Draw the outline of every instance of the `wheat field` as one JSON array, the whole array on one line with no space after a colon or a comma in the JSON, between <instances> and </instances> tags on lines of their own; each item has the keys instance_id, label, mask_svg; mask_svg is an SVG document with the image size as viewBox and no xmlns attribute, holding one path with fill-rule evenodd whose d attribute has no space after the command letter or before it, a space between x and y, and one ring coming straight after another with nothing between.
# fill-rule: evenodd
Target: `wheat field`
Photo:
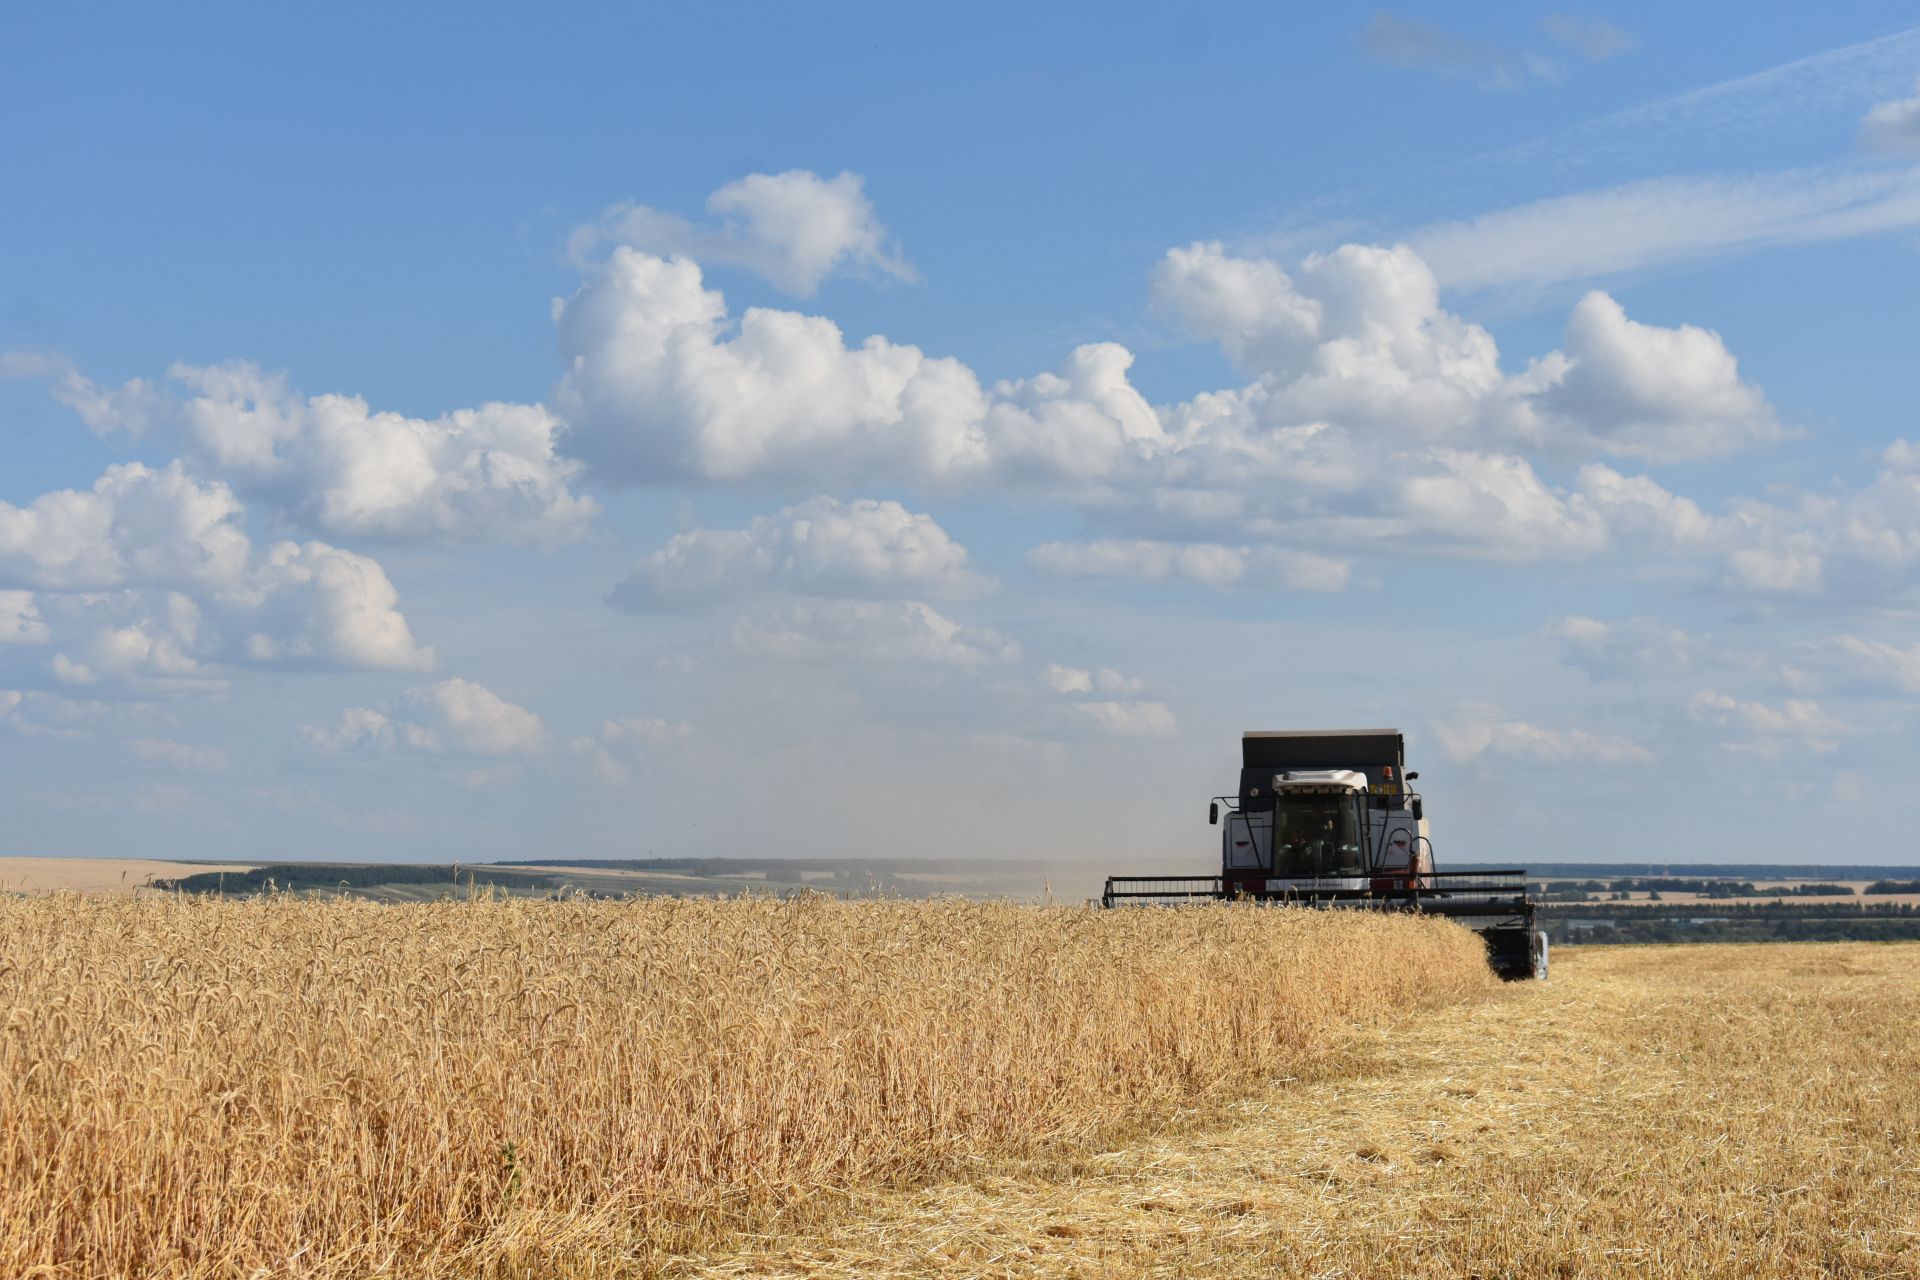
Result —
<instances>
[{"instance_id":1,"label":"wheat field","mask_svg":"<svg viewBox=\"0 0 1920 1280\"><path fill-rule=\"evenodd\" d=\"M1411 1012L1492 988L1478 939L1445 921L1246 908L1119 912L1063 907L792 899L464 902L387 906L345 900L58 897L0 900L0 1276L21 1277L623 1276L653 1274L671 1257L723 1246L745 1227L825 1221L853 1193L916 1185L991 1160L1088 1150L1170 1111L1228 1099Z\"/></svg>"}]
</instances>

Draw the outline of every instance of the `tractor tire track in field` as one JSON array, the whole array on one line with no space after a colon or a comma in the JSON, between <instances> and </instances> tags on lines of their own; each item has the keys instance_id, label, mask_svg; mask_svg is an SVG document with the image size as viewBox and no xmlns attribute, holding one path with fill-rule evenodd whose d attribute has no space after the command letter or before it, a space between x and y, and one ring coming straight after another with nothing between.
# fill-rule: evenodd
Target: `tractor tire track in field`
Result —
<instances>
[{"instance_id":1,"label":"tractor tire track in field","mask_svg":"<svg viewBox=\"0 0 1920 1280\"><path fill-rule=\"evenodd\" d=\"M909 1191L858 1193L836 1227L744 1238L726 1253L677 1260L670 1276L1587 1276L1920 1275L1920 944L1790 944L1563 949L1550 984L1514 984L1481 1001L1419 1015L1394 1028L1358 1037L1344 1059L1232 1105L1079 1159L983 1165L975 1175Z\"/></svg>"}]
</instances>

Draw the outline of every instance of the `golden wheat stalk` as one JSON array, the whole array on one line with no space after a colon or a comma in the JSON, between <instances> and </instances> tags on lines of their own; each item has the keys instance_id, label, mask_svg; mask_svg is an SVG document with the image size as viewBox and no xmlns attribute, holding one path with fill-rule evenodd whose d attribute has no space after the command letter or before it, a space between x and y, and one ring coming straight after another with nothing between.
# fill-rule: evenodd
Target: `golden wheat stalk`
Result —
<instances>
[{"instance_id":1,"label":"golden wheat stalk","mask_svg":"<svg viewBox=\"0 0 1920 1280\"><path fill-rule=\"evenodd\" d=\"M581 1273L632 1264L738 1226L754 1213L838 1188L922 1179L973 1156L1087 1142L1131 1119L1239 1089L1327 1047L1348 1031L1490 983L1479 940L1444 921L1244 907L1115 912L1065 907L827 900L464 901L408 906L291 898L111 900L66 896L0 902L0 1276L474 1275L545 1263Z\"/></svg>"}]
</instances>

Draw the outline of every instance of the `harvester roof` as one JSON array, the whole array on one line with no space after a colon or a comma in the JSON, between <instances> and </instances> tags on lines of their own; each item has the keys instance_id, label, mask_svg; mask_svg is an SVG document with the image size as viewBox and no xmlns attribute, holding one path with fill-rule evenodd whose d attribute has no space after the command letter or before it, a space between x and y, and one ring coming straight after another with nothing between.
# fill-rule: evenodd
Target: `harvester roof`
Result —
<instances>
[{"instance_id":1,"label":"harvester roof","mask_svg":"<svg viewBox=\"0 0 1920 1280\"><path fill-rule=\"evenodd\" d=\"M1404 737L1398 729L1377 729L1254 731L1243 733L1243 767L1249 769L1377 769L1387 765L1399 770L1404 758Z\"/></svg>"},{"instance_id":2,"label":"harvester roof","mask_svg":"<svg viewBox=\"0 0 1920 1280\"><path fill-rule=\"evenodd\" d=\"M1243 734L1243 762L1239 792L1242 805L1272 794L1270 789L1277 773L1297 771L1353 770L1365 776L1368 785L1404 778L1404 737L1398 729L1251 731Z\"/></svg>"}]
</instances>

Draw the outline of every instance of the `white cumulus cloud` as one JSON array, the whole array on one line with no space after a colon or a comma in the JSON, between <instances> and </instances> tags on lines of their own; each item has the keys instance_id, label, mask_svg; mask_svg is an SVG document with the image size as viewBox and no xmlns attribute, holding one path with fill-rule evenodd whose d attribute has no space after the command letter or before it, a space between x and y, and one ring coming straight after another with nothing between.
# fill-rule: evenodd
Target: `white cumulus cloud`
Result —
<instances>
[{"instance_id":1,"label":"white cumulus cloud","mask_svg":"<svg viewBox=\"0 0 1920 1280\"><path fill-rule=\"evenodd\" d=\"M631 743L649 746L667 745L684 739L692 733L691 726L683 722L673 721L658 717L630 716L603 721L599 730L600 740L610 743Z\"/></svg>"},{"instance_id":2,"label":"white cumulus cloud","mask_svg":"<svg viewBox=\"0 0 1920 1280\"><path fill-rule=\"evenodd\" d=\"M744 590L772 589L807 595L884 597L897 596L968 597L990 590L991 580L971 568L966 549L950 537L930 515L911 512L897 502L860 499L845 501L822 495L735 530L696 529L675 535L664 547L641 560L630 576L616 587L610 600L618 607L637 610L737 599Z\"/></svg>"},{"instance_id":3,"label":"white cumulus cloud","mask_svg":"<svg viewBox=\"0 0 1920 1280\"><path fill-rule=\"evenodd\" d=\"M1278 426L1321 422L1413 442L1613 454L1668 460L1714 456L1781 437L1781 429L1763 394L1740 379L1736 363L1717 335L1691 326L1667 329L1631 321L1613 298L1596 291L1582 300L1569 321L1566 345L1515 376L1504 374L1492 335L1441 307L1439 280L1421 255L1407 247L1352 246L1308 257L1295 275L1270 260L1233 257L1215 243L1170 250L1153 275L1156 302L1260 378L1258 397L1240 394L1261 421Z\"/></svg>"},{"instance_id":4,"label":"white cumulus cloud","mask_svg":"<svg viewBox=\"0 0 1920 1280\"><path fill-rule=\"evenodd\" d=\"M454 542L510 541L550 546L582 537L598 506L568 489L580 466L557 452L558 421L539 405L492 403L426 420L373 410L359 397L331 394L301 398L283 380L244 363L202 368L176 365L170 374L190 391L180 411L189 442L222 477L281 506L305 526L326 534L398 540L436 539Z\"/></svg>"},{"instance_id":5,"label":"white cumulus cloud","mask_svg":"<svg viewBox=\"0 0 1920 1280\"><path fill-rule=\"evenodd\" d=\"M142 737L130 741L128 745L136 756L147 761L186 771L217 772L225 769L229 762L228 752L219 748L195 745L161 737Z\"/></svg>"},{"instance_id":6,"label":"white cumulus cloud","mask_svg":"<svg viewBox=\"0 0 1920 1280\"><path fill-rule=\"evenodd\" d=\"M176 462L158 471L135 462L109 466L89 490L62 490L44 494L22 508L0 500L0 582L65 591L112 588L131 585L196 588L226 586L243 577L251 546L239 520L242 508L226 484L193 478Z\"/></svg>"},{"instance_id":7,"label":"white cumulus cloud","mask_svg":"<svg viewBox=\"0 0 1920 1280\"><path fill-rule=\"evenodd\" d=\"M336 394L301 397L284 378L242 361L210 366L174 365L166 389L136 378L115 391L100 388L70 369L54 385L54 396L73 408L99 434L120 430L138 436L160 421L179 429L193 469L272 507L303 528L336 537L364 537L391 541L510 542L550 547L583 537L598 504L569 490L581 466L557 452L558 420L542 405L491 403L427 419L374 410L360 397Z\"/></svg>"},{"instance_id":8,"label":"white cumulus cloud","mask_svg":"<svg viewBox=\"0 0 1920 1280\"><path fill-rule=\"evenodd\" d=\"M1799 658L1819 672L1877 694L1895 693L1906 694L1920 693L1920 644L1900 645L1849 635L1840 635L1802 647Z\"/></svg>"},{"instance_id":9,"label":"white cumulus cloud","mask_svg":"<svg viewBox=\"0 0 1920 1280\"><path fill-rule=\"evenodd\" d=\"M868 481L953 486L979 481L993 472L1034 481L1102 477L1150 449L1161 433L1157 416L1125 379L1132 354L1109 343L1076 349L1060 373L998 384L990 394L967 365L875 336L853 347L827 318L753 307L732 323L722 295L706 288L697 264L620 248L555 310L566 368L555 401L568 422L567 448L612 480L630 483L696 482L849 485Z\"/></svg>"},{"instance_id":10,"label":"white cumulus cloud","mask_svg":"<svg viewBox=\"0 0 1920 1280\"><path fill-rule=\"evenodd\" d=\"M1550 620L1545 633L1564 642L1567 660L1597 679L1669 674L1691 668L1701 645L1694 636L1654 618L1638 617L1619 622L1608 622L1582 615L1568 615Z\"/></svg>"},{"instance_id":11,"label":"white cumulus cloud","mask_svg":"<svg viewBox=\"0 0 1920 1280\"><path fill-rule=\"evenodd\" d=\"M249 593L268 626L247 635L247 656L258 662L294 661L376 669L428 670L436 663L433 649L418 644L398 607L397 593L377 561L315 541L302 544L283 542L272 547L249 585Z\"/></svg>"},{"instance_id":12,"label":"white cumulus cloud","mask_svg":"<svg viewBox=\"0 0 1920 1280\"><path fill-rule=\"evenodd\" d=\"M1741 378L1736 361L1717 334L1689 325L1669 329L1633 322L1615 300L1603 293L1591 292L1576 306L1567 328L1563 360L1532 401L1540 413L1589 438L1601 451L1665 461L1715 457L1784 438L1785 433L1761 391Z\"/></svg>"},{"instance_id":13,"label":"white cumulus cloud","mask_svg":"<svg viewBox=\"0 0 1920 1280\"><path fill-rule=\"evenodd\" d=\"M180 592L122 591L47 596L48 616L63 651L55 653L50 665L55 678L64 684L91 684L107 680L136 685L162 686L176 691L216 690L225 686L222 680L208 676L203 664L220 656L219 641L194 598Z\"/></svg>"},{"instance_id":14,"label":"white cumulus cloud","mask_svg":"<svg viewBox=\"0 0 1920 1280\"><path fill-rule=\"evenodd\" d=\"M1868 148L1892 152L1920 152L1920 81L1916 81L1916 93L1912 97L1875 104L1866 114L1861 125L1861 140Z\"/></svg>"},{"instance_id":15,"label":"white cumulus cloud","mask_svg":"<svg viewBox=\"0 0 1920 1280\"><path fill-rule=\"evenodd\" d=\"M1887 450L1887 464L1869 483L1853 488L1836 485L1823 490L1769 500L1735 499L1726 515L1713 520L1710 539L1722 559L1719 585L1727 591L1780 600L1885 601L1910 595L1915 568L1920 566L1920 473L1911 469L1904 441Z\"/></svg>"},{"instance_id":16,"label":"white cumulus cloud","mask_svg":"<svg viewBox=\"0 0 1920 1280\"><path fill-rule=\"evenodd\" d=\"M1621 735L1599 733L1577 728L1547 728L1518 719L1474 718L1459 722L1434 724L1434 733L1446 757L1457 763L1493 758L1551 763L1650 764L1653 755L1645 746Z\"/></svg>"},{"instance_id":17,"label":"white cumulus cloud","mask_svg":"<svg viewBox=\"0 0 1920 1280\"><path fill-rule=\"evenodd\" d=\"M49 665L49 669L55 681L63 685L74 686L93 685L99 680L92 668L82 662L75 661L64 652L54 654Z\"/></svg>"},{"instance_id":18,"label":"white cumulus cloud","mask_svg":"<svg viewBox=\"0 0 1920 1280\"><path fill-rule=\"evenodd\" d=\"M917 486L946 491L1021 491L1093 511L1114 534L1083 546L1051 543L1032 559L1043 571L1330 589L1343 585L1347 553L1389 550L1511 560L1591 556L1617 546L1711 555L1730 585L1760 580L1744 519L1717 524L1695 505L1650 480L1591 463L1568 490L1547 482L1527 455L1617 454L1669 461L1717 456L1784 436L1776 416L1716 335L1694 326L1665 328L1631 320L1606 294L1590 294L1570 319L1566 346L1509 375L1490 334L1441 307L1437 277L1412 249L1353 245L1305 260L1296 273L1204 243L1170 251L1153 276L1157 303L1232 356L1255 381L1155 409L1127 381L1131 354L1110 343L1076 349L1058 372L983 387L967 366L876 337L852 348L825 318L754 308L734 322L695 264L619 248L556 311L568 369L556 393L570 450L615 481ZM673 550L751 564L760 554L750 530L745 537L692 536ZM639 575L636 588L670 569L666 556Z\"/></svg>"},{"instance_id":19,"label":"white cumulus cloud","mask_svg":"<svg viewBox=\"0 0 1920 1280\"><path fill-rule=\"evenodd\" d=\"M1786 737L1802 739L1811 750L1833 750L1835 739L1849 731L1848 725L1824 711L1816 701L1802 699L1787 699L1776 705L1758 701L1746 701L1715 690L1698 691L1688 700L1687 709L1693 719L1759 738Z\"/></svg>"},{"instance_id":20,"label":"white cumulus cloud","mask_svg":"<svg viewBox=\"0 0 1920 1280\"><path fill-rule=\"evenodd\" d=\"M546 743L546 731L540 717L525 708L505 700L475 682L456 677L410 693L407 702L414 716L410 723L424 731L431 749L444 749L472 755L502 756L538 753Z\"/></svg>"},{"instance_id":21,"label":"white cumulus cloud","mask_svg":"<svg viewBox=\"0 0 1920 1280\"><path fill-rule=\"evenodd\" d=\"M32 592L16 590L0 590L0 644L40 644L52 639L52 633L42 617Z\"/></svg>"},{"instance_id":22,"label":"white cumulus cloud","mask_svg":"<svg viewBox=\"0 0 1920 1280\"><path fill-rule=\"evenodd\" d=\"M504 699L478 683L457 677L410 690L398 708L346 708L331 725L305 727L302 736L311 748L331 752L355 750L391 751L400 750L424 754L501 758L538 756L550 747L549 733L539 715Z\"/></svg>"},{"instance_id":23,"label":"white cumulus cloud","mask_svg":"<svg viewBox=\"0 0 1920 1280\"><path fill-rule=\"evenodd\" d=\"M392 750L400 742L400 735L392 719L386 713L370 708L348 708L330 725L302 727L302 738L312 748L327 752L338 752L352 750Z\"/></svg>"},{"instance_id":24,"label":"white cumulus cloud","mask_svg":"<svg viewBox=\"0 0 1920 1280\"><path fill-rule=\"evenodd\" d=\"M158 470L136 463L110 465L90 489L50 492L21 507L0 501L0 585L14 602L29 588L35 627L13 622L13 639L85 649L84 659L62 653L67 678L87 682L107 673L189 676L206 659L418 670L432 665L433 651L415 642L390 582L377 561L318 542L280 542L257 554L243 526L243 507L224 483L196 478L176 462Z\"/></svg>"},{"instance_id":25,"label":"white cumulus cloud","mask_svg":"<svg viewBox=\"0 0 1920 1280\"><path fill-rule=\"evenodd\" d=\"M1342 590L1348 583L1351 569L1344 561L1315 553L1249 546L1231 547L1208 543L1172 543L1138 539L1103 539L1078 543L1043 543L1029 550L1026 561L1037 571L1051 576L1159 581L1181 579L1213 587L1281 588L1330 592Z\"/></svg>"},{"instance_id":26,"label":"white cumulus cloud","mask_svg":"<svg viewBox=\"0 0 1920 1280\"><path fill-rule=\"evenodd\" d=\"M1269 259L1231 256L1216 242L1170 249L1153 273L1153 300L1199 336L1218 343L1244 370L1262 377L1264 417L1277 425L1327 421L1375 425L1404 438L1443 438L1457 431L1502 384L1497 347L1489 333L1440 307L1438 282L1424 260L1404 246L1345 245L1331 253L1310 255L1293 274Z\"/></svg>"},{"instance_id":27,"label":"white cumulus cloud","mask_svg":"<svg viewBox=\"0 0 1920 1280\"><path fill-rule=\"evenodd\" d=\"M1176 719L1165 702L1125 700L1097 700L1072 703L1076 712L1087 717L1104 732L1119 736L1166 736L1177 732Z\"/></svg>"},{"instance_id":28,"label":"white cumulus cloud","mask_svg":"<svg viewBox=\"0 0 1920 1280\"><path fill-rule=\"evenodd\" d=\"M658 717L630 716L603 721L596 736L570 738L566 744L567 753L584 762L591 775L609 785L622 785L631 778L637 759L650 752L658 752L686 741L692 734L691 725Z\"/></svg>"},{"instance_id":29,"label":"white cumulus cloud","mask_svg":"<svg viewBox=\"0 0 1920 1280\"><path fill-rule=\"evenodd\" d=\"M871 271L911 283L919 277L893 244L866 194L862 177L844 172L829 180L805 169L775 174L754 173L720 187L705 202L716 222L705 226L645 205L626 202L610 208L596 221L575 231L568 246L577 262L588 260L605 244L625 245L661 256L682 256L709 263L741 266L758 273L789 294L809 296L830 275L844 269Z\"/></svg>"},{"instance_id":30,"label":"white cumulus cloud","mask_svg":"<svg viewBox=\"0 0 1920 1280\"><path fill-rule=\"evenodd\" d=\"M1716 457L1789 434L1718 336L1697 326L1660 327L1631 319L1607 294L1589 294L1570 316L1565 346L1509 374L1489 333L1441 307L1437 277L1411 248L1352 245L1308 259L1294 272L1205 243L1169 252L1153 276L1156 301L1235 359L1254 380L1156 409L1129 384L1127 350L1102 343L1076 349L1058 372L983 387L967 366L877 337L851 348L830 320L758 308L734 321L693 263L617 249L556 312L568 368L554 399L568 422L567 446L612 481L844 486L871 483L973 493L1017 493L1078 507L1107 532L1089 543L1046 543L1029 557L1038 572L1332 590L1344 585L1350 556L1387 553L1529 562L1625 553L1729 592L1805 596L1886 589L1906 572L1901 530L1920 531L1920 511L1895 467L1870 492L1736 504L1718 516L1651 479L1590 460L1566 485L1549 481L1532 458L1566 462L1597 454L1675 461ZM677 563L751 567L778 558L776 519L756 531L696 531L640 568L628 592L656 603L699 575Z\"/></svg>"},{"instance_id":31,"label":"white cumulus cloud","mask_svg":"<svg viewBox=\"0 0 1920 1280\"><path fill-rule=\"evenodd\" d=\"M989 628L963 626L919 601L818 600L800 602L762 614L741 616L732 626L734 649L745 656L797 661L869 661L963 667L1001 665L1018 659L1019 645Z\"/></svg>"},{"instance_id":32,"label":"white cumulus cloud","mask_svg":"<svg viewBox=\"0 0 1920 1280\"><path fill-rule=\"evenodd\" d=\"M1048 685L1061 694L1074 695L1098 691L1109 696L1139 694L1145 687L1145 682L1135 677L1129 677L1111 668L1091 670L1067 667L1057 664L1049 664L1043 669L1042 677Z\"/></svg>"},{"instance_id":33,"label":"white cumulus cloud","mask_svg":"<svg viewBox=\"0 0 1920 1280\"><path fill-rule=\"evenodd\" d=\"M1048 664L1041 673L1046 683L1057 692L1064 694L1087 693L1093 691L1092 674L1089 670L1068 667L1057 664Z\"/></svg>"}]
</instances>

